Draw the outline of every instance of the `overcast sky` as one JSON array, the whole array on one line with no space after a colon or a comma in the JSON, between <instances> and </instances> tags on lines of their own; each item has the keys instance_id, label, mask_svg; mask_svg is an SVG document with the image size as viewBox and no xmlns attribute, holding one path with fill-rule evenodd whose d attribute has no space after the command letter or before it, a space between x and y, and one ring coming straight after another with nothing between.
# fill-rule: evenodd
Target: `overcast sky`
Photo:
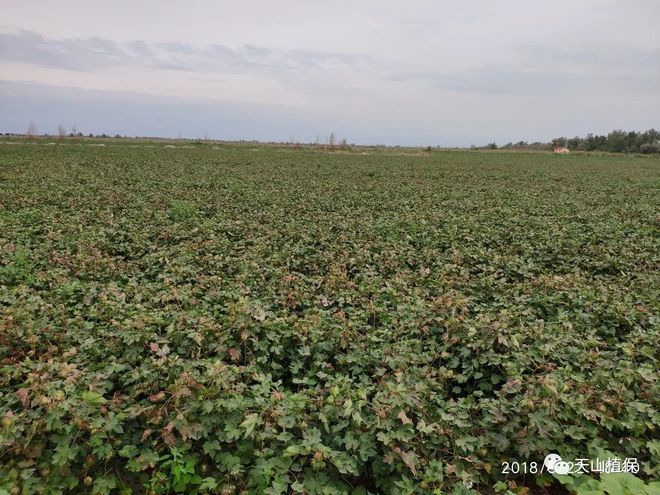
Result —
<instances>
[{"instance_id":1,"label":"overcast sky","mask_svg":"<svg viewBox=\"0 0 660 495\"><path fill-rule=\"evenodd\" d=\"M550 2L523 0L362 0L322 2L313 0L173 1L3 0L0 21L0 131L24 132L32 119L40 131L54 133L58 123L84 132L217 138L308 141L325 140L331 131L353 142L444 146L547 140L557 136L607 132L615 128L642 130L660 126L660 0L554 0Z\"/></svg>"}]
</instances>

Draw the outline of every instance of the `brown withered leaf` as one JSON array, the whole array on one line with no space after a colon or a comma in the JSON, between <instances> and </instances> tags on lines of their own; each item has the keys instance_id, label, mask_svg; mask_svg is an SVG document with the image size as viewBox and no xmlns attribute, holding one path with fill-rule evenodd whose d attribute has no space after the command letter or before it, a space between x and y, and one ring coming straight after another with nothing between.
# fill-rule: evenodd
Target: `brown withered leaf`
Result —
<instances>
[{"instance_id":1,"label":"brown withered leaf","mask_svg":"<svg viewBox=\"0 0 660 495\"><path fill-rule=\"evenodd\" d=\"M174 423L173 422L169 422L163 429L161 433L161 435L163 439L168 446L172 446L176 442L176 438L172 432L172 431L174 427Z\"/></svg>"},{"instance_id":2,"label":"brown withered leaf","mask_svg":"<svg viewBox=\"0 0 660 495\"><path fill-rule=\"evenodd\" d=\"M148 398L149 401L154 403L157 402L161 402L165 399L166 395L164 391L163 391L158 392L158 393L150 395Z\"/></svg>"},{"instance_id":3,"label":"brown withered leaf","mask_svg":"<svg viewBox=\"0 0 660 495\"><path fill-rule=\"evenodd\" d=\"M192 423L178 428L179 433L180 433L183 440L194 439L198 439L203 429L202 425L198 423Z\"/></svg>"},{"instance_id":4,"label":"brown withered leaf","mask_svg":"<svg viewBox=\"0 0 660 495\"><path fill-rule=\"evenodd\" d=\"M22 389L17 390L16 394L18 397L23 407L23 408L28 409L30 400L29 402L30 393L29 389L25 388L20 388Z\"/></svg>"},{"instance_id":5,"label":"brown withered leaf","mask_svg":"<svg viewBox=\"0 0 660 495\"><path fill-rule=\"evenodd\" d=\"M237 361L239 360L241 356L241 352L240 350L235 348L232 348L228 350L232 361Z\"/></svg>"},{"instance_id":6,"label":"brown withered leaf","mask_svg":"<svg viewBox=\"0 0 660 495\"><path fill-rule=\"evenodd\" d=\"M202 388L202 384L201 386L190 374L190 373L185 372L180 376L180 380L186 385L191 388L196 389Z\"/></svg>"},{"instance_id":7,"label":"brown withered leaf","mask_svg":"<svg viewBox=\"0 0 660 495\"><path fill-rule=\"evenodd\" d=\"M284 399L284 394L281 392L276 390L271 393L271 396L273 399L278 401Z\"/></svg>"},{"instance_id":8,"label":"brown withered leaf","mask_svg":"<svg viewBox=\"0 0 660 495\"><path fill-rule=\"evenodd\" d=\"M406 465L410 470L415 477L416 475L416 466L418 463L418 457L414 451L410 450L411 451L401 451L400 454L401 458Z\"/></svg>"},{"instance_id":9,"label":"brown withered leaf","mask_svg":"<svg viewBox=\"0 0 660 495\"><path fill-rule=\"evenodd\" d=\"M174 394L175 399L178 399L184 397L189 397L192 395L192 391L187 387L184 386L177 390Z\"/></svg>"},{"instance_id":10,"label":"brown withered leaf","mask_svg":"<svg viewBox=\"0 0 660 495\"><path fill-rule=\"evenodd\" d=\"M148 429L147 429L143 431L141 438L141 442L145 442L149 436L152 432L152 430Z\"/></svg>"},{"instance_id":11,"label":"brown withered leaf","mask_svg":"<svg viewBox=\"0 0 660 495\"><path fill-rule=\"evenodd\" d=\"M397 417L401 420L404 425L407 424L411 424L414 422L406 415L405 411L402 410L398 415Z\"/></svg>"}]
</instances>

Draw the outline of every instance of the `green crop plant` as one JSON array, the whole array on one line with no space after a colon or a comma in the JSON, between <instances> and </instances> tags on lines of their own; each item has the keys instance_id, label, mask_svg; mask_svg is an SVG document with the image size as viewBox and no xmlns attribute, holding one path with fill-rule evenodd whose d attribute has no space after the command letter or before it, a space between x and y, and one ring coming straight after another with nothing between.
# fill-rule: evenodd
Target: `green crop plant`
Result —
<instances>
[{"instance_id":1,"label":"green crop plant","mask_svg":"<svg viewBox=\"0 0 660 495\"><path fill-rule=\"evenodd\" d=\"M652 490L658 477L658 344L660 336L658 260L660 157L529 152L359 149L342 150L229 144L173 149L157 144L133 147L118 141L104 147L21 145L0 147L0 494L92 493L357 494L577 493ZM503 462L541 462L552 451L569 460L589 455L597 449L639 460L638 479L590 475L588 484L570 487L547 473L503 473Z\"/></svg>"}]
</instances>

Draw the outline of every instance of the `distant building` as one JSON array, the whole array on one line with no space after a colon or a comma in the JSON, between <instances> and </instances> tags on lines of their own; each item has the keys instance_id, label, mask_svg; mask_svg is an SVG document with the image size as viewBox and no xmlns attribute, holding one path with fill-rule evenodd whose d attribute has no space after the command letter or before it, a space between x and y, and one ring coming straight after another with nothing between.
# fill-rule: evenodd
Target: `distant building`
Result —
<instances>
[{"instance_id":1,"label":"distant building","mask_svg":"<svg viewBox=\"0 0 660 495\"><path fill-rule=\"evenodd\" d=\"M554 153L569 153L570 151L568 148L564 147L557 147L553 149Z\"/></svg>"}]
</instances>

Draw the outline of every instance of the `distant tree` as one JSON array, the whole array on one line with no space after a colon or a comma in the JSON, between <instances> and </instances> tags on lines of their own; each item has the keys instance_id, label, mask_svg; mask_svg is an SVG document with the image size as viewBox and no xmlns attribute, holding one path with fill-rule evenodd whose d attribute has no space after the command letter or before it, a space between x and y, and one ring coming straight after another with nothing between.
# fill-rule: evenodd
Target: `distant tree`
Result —
<instances>
[{"instance_id":1,"label":"distant tree","mask_svg":"<svg viewBox=\"0 0 660 495\"><path fill-rule=\"evenodd\" d=\"M628 142L628 134L621 130L614 130L608 134L606 144L606 151L615 152L621 152L626 151L627 146Z\"/></svg>"},{"instance_id":2,"label":"distant tree","mask_svg":"<svg viewBox=\"0 0 660 495\"><path fill-rule=\"evenodd\" d=\"M488 149L494 150L498 149L498 147L496 143L494 142L490 143L485 147Z\"/></svg>"},{"instance_id":3,"label":"distant tree","mask_svg":"<svg viewBox=\"0 0 660 495\"><path fill-rule=\"evenodd\" d=\"M63 139L65 136L66 138L66 130L64 126L60 125L59 125L57 129L57 134L60 139Z\"/></svg>"},{"instance_id":4,"label":"distant tree","mask_svg":"<svg viewBox=\"0 0 660 495\"><path fill-rule=\"evenodd\" d=\"M36 123L32 120L29 125L26 133L28 138L30 139L34 139L38 136L38 132Z\"/></svg>"},{"instance_id":5,"label":"distant tree","mask_svg":"<svg viewBox=\"0 0 660 495\"><path fill-rule=\"evenodd\" d=\"M564 137L560 137L552 140L551 144L553 148L562 147L566 147L567 141L568 140Z\"/></svg>"},{"instance_id":6,"label":"distant tree","mask_svg":"<svg viewBox=\"0 0 660 495\"><path fill-rule=\"evenodd\" d=\"M570 149L571 150L577 150L580 144L581 140L580 138L576 136L577 137L571 138L566 140L566 147Z\"/></svg>"},{"instance_id":7,"label":"distant tree","mask_svg":"<svg viewBox=\"0 0 660 495\"><path fill-rule=\"evenodd\" d=\"M568 148L583 151L603 151L619 153L621 152L630 153L655 153L660 147L657 143L660 143L660 133L653 129L643 132L616 130L610 132L607 136L588 134L585 138L577 137L567 139L563 137L553 139L551 143L552 147L567 146Z\"/></svg>"},{"instance_id":8,"label":"distant tree","mask_svg":"<svg viewBox=\"0 0 660 495\"><path fill-rule=\"evenodd\" d=\"M582 149L585 151L592 151L596 149L596 140L593 134L589 133L583 141L582 145Z\"/></svg>"},{"instance_id":9,"label":"distant tree","mask_svg":"<svg viewBox=\"0 0 660 495\"><path fill-rule=\"evenodd\" d=\"M328 141L329 146L334 147L335 145L335 141L336 137L334 131L330 133L330 135Z\"/></svg>"},{"instance_id":10,"label":"distant tree","mask_svg":"<svg viewBox=\"0 0 660 495\"><path fill-rule=\"evenodd\" d=\"M607 137L603 135L599 135L594 137L594 150L598 150L605 151L606 147Z\"/></svg>"}]
</instances>

